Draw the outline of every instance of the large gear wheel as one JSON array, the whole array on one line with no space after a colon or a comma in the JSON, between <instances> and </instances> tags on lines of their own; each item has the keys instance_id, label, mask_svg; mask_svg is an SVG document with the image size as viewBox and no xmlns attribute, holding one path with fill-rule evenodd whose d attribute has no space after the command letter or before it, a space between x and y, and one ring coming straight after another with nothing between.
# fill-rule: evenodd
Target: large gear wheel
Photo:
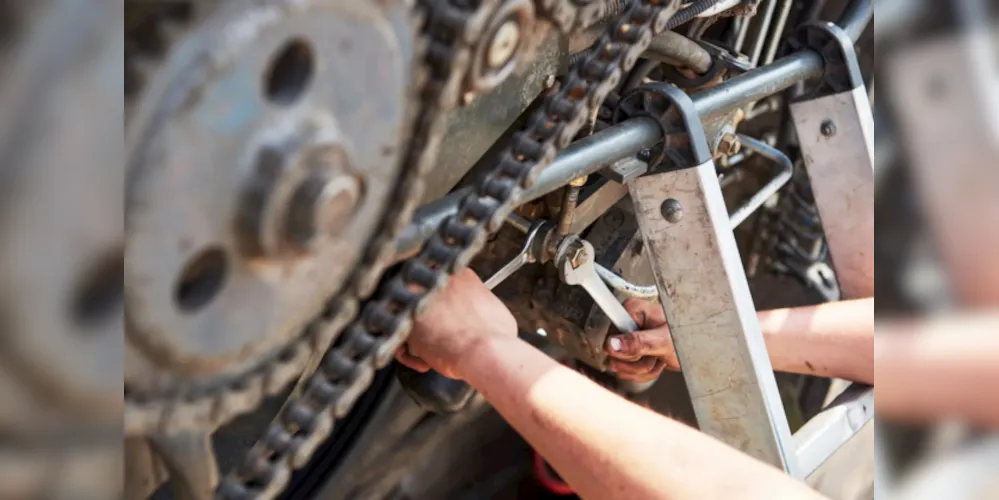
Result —
<instances>
[{"instance_id":1,"label":"large gear wheel","mask_svg":"<svg viewBox=\"0 0 999 500\"><path fill-rule=\"evenodd\" d=\"M122 311L121 138L119 129L105 125L120 119L122 46L122 6L111 1L97 4L44 1L0 5L0 25L6 34L0 56L5 71L0 76L0 152L0 282L0 432L5 438L0 448L0 498L113 498L119 488L121 471L121 430Z\"/></svg>"},{"instance_id":2,"label":"large gear wheel","mask_svg":"<svg viewBox=\"0 0 999 500\"><path fill-rule=\"evenodd\" d=\"M126 427L142 434L153 428L214 428L237 415L252 410L265 395L275 393L299 376L313 354L324 350L356 310L356 300L369 294L385 259L377 250L387 248L417 198L398 186L410 123L412 35L407 9L386 9L374 3L333 0L234 2L178 2L138 17L144 25L129 56L131 80L127 131L125 283L126 311Z\"/></svg>"}]
</instances>

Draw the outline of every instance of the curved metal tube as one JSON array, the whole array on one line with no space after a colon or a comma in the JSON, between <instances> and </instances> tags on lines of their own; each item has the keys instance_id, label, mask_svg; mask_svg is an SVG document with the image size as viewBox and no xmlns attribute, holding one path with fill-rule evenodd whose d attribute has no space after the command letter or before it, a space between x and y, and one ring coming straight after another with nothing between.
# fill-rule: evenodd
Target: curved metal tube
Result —
<instances>
[{"instance_id":1,"label":"curved metal tube","mask_svg":"<svg viewBox=\"0 0 999 500\"><path fill-rule=\"evenodd\" d=\"M793 163L789 157L779 150L755 138L740 134L739 137L743 147L777 163L780 169L776 176L748 200L734 211L730 216L731 228L736 228L778 191L789 182L793 174Z\"/></svg>"},{"instance_id":2,"label":"curved metal tube","mask_svg":"<svg viewBox=\"0 0 999 500\"><path fill-rule=\"evenodd\" d=\"M850 37L855 42L859 39L874 16L874 9L873 0L853 0L846 8L837 23Z\"/></svg>"},{"instance_id":3,"label":"curved metal tube","mask_svg":"<svg viewBox=\"0 0 999 500\"><path fill-rule=\"evenodd\" d=\"M711 68L712 60L710 53L696 42L678 33L670 31L665 31L653 39L643 56L655 60L688 67L700 74L704 74Z\"/></svg>"}]
</instances>

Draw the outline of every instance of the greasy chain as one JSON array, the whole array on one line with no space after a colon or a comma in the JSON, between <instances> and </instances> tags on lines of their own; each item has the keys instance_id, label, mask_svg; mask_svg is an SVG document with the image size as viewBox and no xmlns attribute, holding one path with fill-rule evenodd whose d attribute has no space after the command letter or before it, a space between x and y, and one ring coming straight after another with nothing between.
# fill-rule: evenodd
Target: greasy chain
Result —
<instances>
[{"instance_id":1,"label":"greasy chain","mask_svg":"<svg viewBox=\"0 0 999 500\"><path fill-rule=\"evenodd\" d=\"M448 275L465 266L515 206L520 190L530 186L542 169L570 142L586 122L590 110L599 105L648 46L653 36L665 30L679 7L679 0L638 0L608 24L605 34L594 45L594 49L573 66L560 88L550 94L503 151L495 168L463 202L457 215L447 218L417 256L408 260L340 334L299 397L287 404L238 468L221 482L215 496L222 499L272 498L278 495L287 483L293 469L304 465L319 444L331 434L335 419L344 417L372 380L374 371L389 364L396 349L405 342L414 314L418 313L433 293L445 285ZM502 3L497 0L421 0L418 14L423 24L425 74L418 81L420 110L403 169L406 177L398 189L419 190L422 176L433 166L448 111L456 107L478 43L484 26ZM603 0L584 2L576 0L537 0L537 11L565 32L589 24L605 12ZM395 247L387 240L373 263L385 262ZM331 320L321 318L308 327L314 328ZM418 199L409 192L404 199ZM395 217L398 223L409 217Z\"/></svg>"}]
</instances>

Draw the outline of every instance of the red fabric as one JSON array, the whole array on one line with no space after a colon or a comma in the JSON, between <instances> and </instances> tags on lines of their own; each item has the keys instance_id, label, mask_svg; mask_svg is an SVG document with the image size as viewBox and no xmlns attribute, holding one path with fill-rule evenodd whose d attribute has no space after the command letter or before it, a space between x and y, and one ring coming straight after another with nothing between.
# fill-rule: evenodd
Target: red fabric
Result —
<instances>
[{"instance_id":1,"label":"red fabric","mask_svg":"<svg viewBox=\"0 0 999 500\"><path fill-rule=\"evenodd\" d=\"M534 451L534 472L537 479L542 486L551 493L558 495L573 495L574 493L571 487L554 474L547 464L542 456Z\"/></svg>"}]
</instances>

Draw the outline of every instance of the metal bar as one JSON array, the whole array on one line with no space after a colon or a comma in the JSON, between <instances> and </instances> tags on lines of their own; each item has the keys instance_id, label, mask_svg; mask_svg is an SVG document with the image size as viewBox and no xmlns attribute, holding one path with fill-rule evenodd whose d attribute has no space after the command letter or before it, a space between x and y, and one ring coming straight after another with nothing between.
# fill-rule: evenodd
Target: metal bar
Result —
<instances>
[{"instance_id":1,"label":"metal bar","mask_svg":"<svg viewBox=\"0 0 999 500\"><path fill-rule=\"evenodd\" d=\"M810 420L794 434L793 439L795 446L799 476L806 479L862 428L874 415L875 405L873 388L857 389L862 386L852 386L829 408L824 410Z\"/></svg>"},{"instance_id":2,"label":"metal bar","mask_svg":"<svg viewBox=\"0 0 999 500\"><path fill-rule=\"evenodd\" d=\"M757 67L759 63L769 31L773 15L777 5L776 0L764 0L762 16L758 13L754 18L753 28L752 26L753 36L752 46L750 57L750 62L753 67Z\"/></svg>"},{"instance_id":3,"label":"metal bar","mask_svg":"<svg viewBox=\"0 0 999 500\"><path fill-rule=\"evenodd\" d=\"M790 432L733 233L713 162L708 161L694 168L645 176L629 183L629 188L664 310L700 430L752 456L794 474L798 471ZM671 198L683 206L683 216L671 224L661 212L661 205Z\"/></svg>"},{"instance_id":4,"label":"metal bar","mask_svg":"<svg viewBox=\"0 0 999 500\"><path fill-rule=\"evenodd\" d=\"M560 154L541 174L533 187L521 193L521 202L527 202L552 192L578 177L595 173L616 161L633 156L642 149L651 147L661 140L661 132L658 124L650 118L635 118L609 128L573 143ZM700 117L704 121L786 89L800 81L822 75L824 65L822 57L814 51L804 50L783 58L768 66L751 71L691 96ZM457 212L460 202L472 187L457 190L446 196L417 210L412 222L397 241L396 259L400 260L414 254L445 218Z\"/></svg>"},{"instance_id":5,"label":"metal bar","mask_svg":"<svg viewBox=\"0 0 999 500\"><path fill-rule=\"evenodd\" d=\"M773 64L750 71L691 96L702 122L717 117L731 110L780 92L803 80L822 76L824 63L820 54L811 50L802 50L777 60Z\"/></svg>"},{"instance_id":6,"label":"metal bar","mask_svg":"<svg viewBox=\"0 0 999 500\"><path fill-rule=\"evenodd\" d=\"M560 188L572 180L596 172L614 162L634 155L643 149L650 147L662 139L659 125L651 118L636 118L614 126L572 143L544 170L531 188L523 191L520 198L522 203L536 199ZM454 192L417 210L411 223L397 241L397 258L404 258L419 250L420 246L430 237L444 219L457 212L462 199L472 190L471 186Z\"/></svg>"},{"instance_id":7,"label":"metal bar","mask_svg":"<svg viewBox=\"0 0 999 500\"><path fill-rule=\"evenodd\" d=\"M807 173L809 177L839 284L844 298L861 298L874 296L874 178L873 117L865 89L862 85L852 90L801 102L791 103L790 107Z\"/></svg>"},{"instance_id":8,"label":"metal bar","mask_svg":"<svg viewBox=\"0 0 999 500\"><path fill-rule=\"evenodd\" d=\"M766 53L763 59L763 64L766 65L772 63L781 44L783 39L783 34L793 1L791 0L783 0L779 14L775 25L770 35Z\"/></svg>"},{"instance_id":9,"label":"metal bar","mask_svg":"<svg viewBox=\"0 0 999 500\"><path fill-rule=\"evenodd\" d=\"M740 134L740 141L744 147L776 163L779 168L777 175L747 201L736 209L730 216L731 228L735 228L743 222L772 196L791 180L793 173L793 163L789 157L779 150L763 142L751 137Z\"/></svg>"}]
</instances>

